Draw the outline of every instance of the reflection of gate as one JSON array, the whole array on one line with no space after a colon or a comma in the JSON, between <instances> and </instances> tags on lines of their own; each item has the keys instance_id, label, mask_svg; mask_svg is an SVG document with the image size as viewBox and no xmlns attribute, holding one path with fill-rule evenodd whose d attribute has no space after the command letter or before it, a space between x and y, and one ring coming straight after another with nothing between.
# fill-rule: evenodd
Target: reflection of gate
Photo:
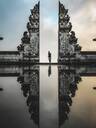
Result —
<instances>
[{"instance_id":1,"label":"reflection of gate","mask_svg":"<svg viewBox=\"0 0 96 128\"><path fill-rule=\"evenodd\" d=\"M59 128L61 128L63 125L64 127L64 125L66 121L67 120L69 119L70 107L71 109L73 97L75 97L77 89L78 89L78 84L81 80L80 74L78 73L77 72L75 67L73 70L73 68L69 66L70 67L63 65L62 66L58 66L58 91L59 97L58 95L59 101L59 108L58 106L59 111L58 109L59 115Z\"/></svg>"},{"instance_id":2,"label":"reflection of gate","mask_svg":"<svg viewBox=\"0 0 96 128\"><path fill-rule=\"evenodd\" d=\"M31 118L35 124L39 127L39 73L40 75L39 70L39 66L26 66L24 67L23 67L21 72L17 80L21 85L21 90L23 91L23 95L26 99L26 101L30 115L31 115Z\"/></svg>"}]
</instances>

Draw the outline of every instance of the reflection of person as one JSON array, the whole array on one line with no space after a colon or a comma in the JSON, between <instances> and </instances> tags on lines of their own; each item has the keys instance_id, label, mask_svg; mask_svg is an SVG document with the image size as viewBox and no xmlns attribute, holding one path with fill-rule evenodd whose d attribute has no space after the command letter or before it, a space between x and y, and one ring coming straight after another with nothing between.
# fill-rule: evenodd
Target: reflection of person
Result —
<instances>
[{"instance_id":1,"label":"reflection of person","mask_svg":"<svg viewBox=\"0 0 96 128\"><path fill-rule=\"evenodd\" d=\"M48 51L48 58L50 64L51 62L51 53L52 52Z\"/></svg>"},{"instance_id":2,"label":"reflection of person","mask_svg":"<svg viewBox=\"0 0 96 128\"><path fill-rule=\"evenodd\" d=\"M51 64L48 69L48 75L50 78L51 72Z\"/></svg>"}]
</instances>

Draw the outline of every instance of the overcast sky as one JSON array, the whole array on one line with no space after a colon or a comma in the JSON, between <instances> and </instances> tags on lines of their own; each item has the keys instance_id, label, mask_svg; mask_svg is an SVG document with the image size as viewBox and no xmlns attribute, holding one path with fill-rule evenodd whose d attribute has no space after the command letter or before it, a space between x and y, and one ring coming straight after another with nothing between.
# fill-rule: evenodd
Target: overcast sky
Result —
<instances>
[{"instance_id":1,"label":"overcast sky","mask_svg":"<svg viewBox=\"0 0 96 128\"><path fill-rule=\"evenodd\" d=\"M0 0L0 36L4 36L4 40L2 41L0 41L0 50L16 50L17 45L20 43L23 32L26 30L26 23L28 22L28 18L30 14L30 9L39 1L37 0ZM69 15L71 16L71 20L73 27L73 29L76 33L76 35L78 39L79 44L82 46L82 50L96 50L96 43L91 40L95 37L96 37L96 0L61 0L62 3L64 3L65 7L69 9ZM58 47L58 0L41 0L41 13L41 24L40 22L41 32L40 46L41 60L43 61L47 61L47 53L49 49L52 53L52 57L53 61L56 61L57 59Z\"/></svg>"}]
</instances>

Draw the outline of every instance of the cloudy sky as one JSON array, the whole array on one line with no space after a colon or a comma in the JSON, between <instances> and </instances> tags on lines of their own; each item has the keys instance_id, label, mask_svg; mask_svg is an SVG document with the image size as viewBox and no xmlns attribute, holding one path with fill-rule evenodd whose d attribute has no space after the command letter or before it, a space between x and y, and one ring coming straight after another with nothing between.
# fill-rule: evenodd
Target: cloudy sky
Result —
<instances>
[{"instance_id":1,"label":"cloudy sky","mask_svg":"<svg viewBox=\"0 0 96 128\"><path fill-rule=\"evenodd\" d=\"M0 50L16 50L17 45L19 44L23 33L26 29L26 23L28 22L28 18L30 14L30 9L39 1L37 0L0 0L0 36L4 36L5 39L2 41L0 41ZM71 17L71 21L73 25L73 29L76 33L76 35L78 39L79 44L82 46L82 50L96 50L96 42L93 42L92 40L95 36L96 38L96 0L61 0L62 3L64 3L65 7L69 9L69 14ZM47 61L47 53L49 49L52 53L52 60L55 61L57 60L58 46L58 0L41 0L41 20L40 25L41 29L40 44L40 49L41 61Z\"/></svg>"}]
</instances>

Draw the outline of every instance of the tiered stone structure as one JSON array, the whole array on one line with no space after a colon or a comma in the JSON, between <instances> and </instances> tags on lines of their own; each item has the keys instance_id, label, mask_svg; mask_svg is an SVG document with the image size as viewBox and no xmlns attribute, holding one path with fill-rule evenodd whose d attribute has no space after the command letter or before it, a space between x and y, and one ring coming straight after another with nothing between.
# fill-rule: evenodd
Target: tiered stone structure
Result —
<instances>
[{"instance_id":1,"label":"tiered stone structure","mask_svg":"<svg viewBox=\"0 0 96 128\"><path fill-rule=\"evenodd\" d=\"M22 60L26 61L31 60L31 62L39 62L39 42L40 44L39 39L39 34L40 36L39 32L40 18L40 2L37 2L39 3L35 5L33 9L31 9L31 15L29 17L29 22L27 24L27 32L26 30L23 34L22 40L21 38L21 43L17 48L20 54L20 60Z\"/></svg>"},{"instance_id":2,"label":"tiered stone structure","mask_svg":"<svg viewBox=\"0 0 96 128\"><path fill-rule=\"evenodd\" d=\"M72 31L72 25L70 21L70 18L68 14L68 9L65 8L63 4L59 1L59 25L58 40L58 53L59 51L58 56L58 62L62 62L66 61L69 57L71 58L73 57L78 58L79 53L80 55L81 48L77 42L78 39L76 38L75 33L76 32Z\"/></svg>"}]
</instances>

